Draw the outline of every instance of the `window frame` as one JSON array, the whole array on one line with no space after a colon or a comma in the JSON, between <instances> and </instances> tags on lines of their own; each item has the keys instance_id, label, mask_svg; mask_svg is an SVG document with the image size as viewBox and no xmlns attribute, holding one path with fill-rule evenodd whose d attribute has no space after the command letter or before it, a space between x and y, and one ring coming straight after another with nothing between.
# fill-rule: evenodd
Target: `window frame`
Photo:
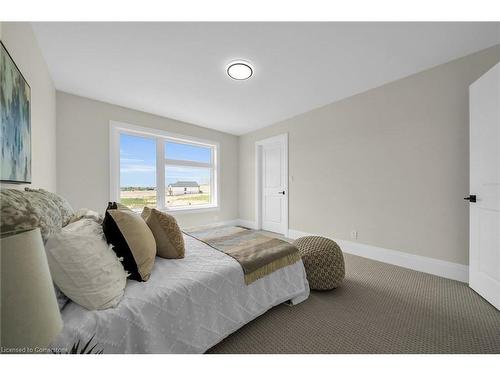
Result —
<instances>
[{"instance_id":1,"label":"window frame","mask_svg":"<svg viewBox=\"0 0 500 375\"><path fill-rule=\"evenodd\" d=\"M156 187L157 209L168 212L177 213L186 212L219 210L219 204L220 180L219 176L220 170L219 164L220 156L220 146L218 142L174 133L162 130L134 125L122 122L110 121L109 133L110 147L110 201L120 202L120 134L125 134L153 139L156 141ZM165 177L165 170L167 165L172 166L180 166L210 168L211 170L210 188L211 196L211 203L202 205L175 207L165 207L166 184ZM167 141L189 145L207 147L212 149L211 156L211 163L204 163L192 161L187 161L167 159L165 151Z\"/></svg>"}]
</instances>

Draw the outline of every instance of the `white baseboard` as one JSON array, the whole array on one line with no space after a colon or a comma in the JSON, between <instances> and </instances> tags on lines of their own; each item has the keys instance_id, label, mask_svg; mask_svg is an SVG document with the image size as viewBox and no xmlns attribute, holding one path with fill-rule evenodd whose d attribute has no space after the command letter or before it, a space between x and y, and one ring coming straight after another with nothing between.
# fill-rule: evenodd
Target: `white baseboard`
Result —
<instances>
[{"instance_id":1,"label":"white baseboard","mask_svg":"<svg viewBox=\"0 0 500 375\"><path fill-rule=\"evenodd\" d=\"M347 253L391 264L414 270L431 274L467 283L468 281L468 266L460 264L422 256L407 253L403 252L345 240L331 238L337 242L343 251ZM295 239L303 236L314 235L305 232L289 229L289 238Z\"/></svg>"},{"instance_id":2,"label":"white baseboard","mask_svg":"<svg viewBox=\"0 0 500 375\"><path fill-rule=\"evenodd\" d=\"M306 232L299 231L297 230L289 229L288 232L288 237L291 239L295 239L306 236L317 235Z\"/></svg>"},{"instance_id":3,"label":"white baseboard","mask_svg":"<svg viewBox=\"0 0 500 375\"><path fill-rule=\"evenodd\" d=\"M342 249L343 252L395 265L410 269L435 275L442 277L467 283L468 281L468 266L460 264L412 254L351 241L343 240L332 238L332 240L336 241ZM234 220L224 221L211 224L209 226L234 225L238 225L252 229L256 229L256 222L249 220L238 219ZM289 229L287 238L296 239L300 237L314 235L320 235L292 229Z\"/></svg>"}]
</instances>

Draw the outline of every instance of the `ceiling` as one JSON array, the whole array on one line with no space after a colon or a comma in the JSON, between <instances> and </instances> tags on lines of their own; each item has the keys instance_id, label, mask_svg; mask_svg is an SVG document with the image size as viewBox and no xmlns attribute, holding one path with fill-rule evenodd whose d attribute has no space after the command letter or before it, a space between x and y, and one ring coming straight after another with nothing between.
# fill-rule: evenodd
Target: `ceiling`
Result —
<instances>
[{"instance_id":1,"label":"ceiling","mask_svg":"<svg viewBox=\"0 0 500 375\"><path fill-rule=\"evenodd\" d=\"M353 95L488 47L500 43L499 23L174 23L105 23L33 23L33 28L57 89L63 91L175 119L234 134L240 135L321 106ZM254 75L248 81L236 81L229 78L225 71L226 63L236 59L246 59L255 66Z\"/></svg>"}]
</instances>

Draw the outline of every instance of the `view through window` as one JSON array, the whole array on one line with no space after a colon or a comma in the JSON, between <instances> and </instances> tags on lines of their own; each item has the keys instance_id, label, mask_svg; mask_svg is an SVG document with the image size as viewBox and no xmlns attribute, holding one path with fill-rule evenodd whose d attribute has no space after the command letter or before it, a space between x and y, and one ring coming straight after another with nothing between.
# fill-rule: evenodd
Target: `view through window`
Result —
<instances>
[{"instance_id":1,"label":"view through window","mask_svg":"<svg viewBox=\"0 0 500 375\"><path fill-rule=\"evenodd\" d=\"M120 136L120 199L121 203L133 209L139 209L145 206L157 208L156 183L156 142L154 138L148 138L121 133Z\"/></svg>"},{"instance_id":2,"label":"view through window","mask_svg":"<svg viewBox=\"0 0 500 375\"><path fill-rule=\"evenodd\" d=\"M208 147L198 146L187 144L168 141L167 140L165 150L166 165L165 170L165 180L166 190L165 207L176 207L206 205L211 203L211 191L210 187L211 183L212 167L212 149Z\"/></svg>"},{"instance_id":3,"label":"view through window","mask_svg":"<svg viewBox=\"0 0 500 375\"><path fill-rule=\"evenodd\" d=\"M216 146L182 139L171 139L164 137L130 134L126 132L119 132L120 166L120 202L133 210L141 210L144 206L170 209L174 210L179 209L213 207L217 205L215 190L216 169L215 160ZM164 157L162 166L157 165L157 152ZM160 168L164 168L164 184L158 183L162 178Z\"/></svg>"}]
</instances>

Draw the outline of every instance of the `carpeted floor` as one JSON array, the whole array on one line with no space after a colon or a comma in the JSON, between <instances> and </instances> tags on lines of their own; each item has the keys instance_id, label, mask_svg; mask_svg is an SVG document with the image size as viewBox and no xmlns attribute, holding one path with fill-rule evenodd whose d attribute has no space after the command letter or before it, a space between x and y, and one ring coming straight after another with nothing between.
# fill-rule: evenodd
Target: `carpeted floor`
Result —
<instances>
[{"instance_id":1,"label":"carpeted floor","mask_svg":"<svg viewBox=\"0 0 500 375\"><path fill-rule=\"evenodd\" d=\"M351 255L345 254L347 275L343 285L336 290L328 292L312 292L308 300L296 306L279 305L239 330L208 351L208 353L500 353L500 313L465 284Z\"/></svg>"}]
</instances>

